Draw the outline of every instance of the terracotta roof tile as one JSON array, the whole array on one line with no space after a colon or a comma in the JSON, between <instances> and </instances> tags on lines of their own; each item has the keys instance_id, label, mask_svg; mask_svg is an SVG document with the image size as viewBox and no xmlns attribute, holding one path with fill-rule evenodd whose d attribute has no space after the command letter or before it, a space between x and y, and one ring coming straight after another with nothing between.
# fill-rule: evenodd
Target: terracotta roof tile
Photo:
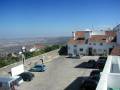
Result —
<instances>
[{"instance_id":1,"label":"terracotta roof tile","mask_svg":"<svg viewBox=\"0 0 120 90\"><path fill-rule=\"evenodd\" d=\"M106 42L106 36L104 35L92 35L91 38L90 37L88 41L93 42Z\"/></svg>"},{"instance_id":2,"label":"terracotta roof tile","mask_svg":"<svg viewBox=\"0 0 120 90\"><path fill-rule=\"evenodd\" d=\"M116 48L115 46L111 52L111 55L115 55L120 56L120 46L117 46Z\"/></svg>"},{"instance_id":3,"label":"terracotta roof tile","mask_svg":"<svg viewBox=\"0 0 120 90\"><path fill-rule=\"evenodd\" d=\"M68 44L84 44L85 42L85 40L74 40L72 37L68 42Z\"/></svg>"},{"instance_id":4,"label":"terracotta roof tile","mask_svg":"<svg viewBox=\"0 0 120 90\"><path fill-rule=\"evenodd\" d=\"M105 35L92 35L88 40L88 42L101 42L112 43L116 36L116 32L112 31L105 31ZM73 38L68 41L68 44L81 44L85 43L85 40L80 40L77 38L84 38L86 33L86 31L77 31L76 33L75 31L75 36L76 40L73 39Z\"/></svg>"},{"instance_id":5,"label":"terracotta roof tile","mask_svg":"<svg viewBox=\"0 0 120 90\"><path fill-rule=\"evenodd\" d=\"M107 43L109 43L113 42L116 36L116 32L112 31L106 31L105 33L107 37Z\"/></svg>"},{"instance_id":6,"label":"terracotta roof tile","mask_svg":"<svg viewBox=\"0 0 120 90\"><path fill-rule=\"evenodd\" d=\"M83 31L77 31L76 33L75 31L75 36L78 37L84 37L85 36L85 32Z\"/></svg>"},{"instance_id":7,"label":"terracotta roof tile","mask_svg":"<svg viewBox=\"0 0 120 90\"><path fill-rule=\"evenodd\" d=\"M106 36L111 36L115 37L116 36L116 32L112 31L107 31L105 32Z\"/></svg>"}]
</instances>

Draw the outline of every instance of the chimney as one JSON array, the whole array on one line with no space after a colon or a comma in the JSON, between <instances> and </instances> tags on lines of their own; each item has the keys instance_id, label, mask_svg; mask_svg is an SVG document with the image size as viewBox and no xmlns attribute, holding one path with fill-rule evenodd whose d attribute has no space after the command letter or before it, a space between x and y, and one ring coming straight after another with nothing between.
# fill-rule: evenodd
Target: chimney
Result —
<instances>
[{"instance_id":1,"label":"chimney","mask_svg":"<svg viewBox=\"0 0 120 90\"><path fill-rule=\"evenodd\" d=\"M74 38L73 36L74 40L76 40L75 31L74 34Z\"/></svg>"},{"instance_id":2,"label":"chimney","mask_svg":"<svg viewBox=\"0 0 120 90\"><path fill-rule=\"evenodd\" d=\"M72 32L72 36L74 40L76 40L75 33L76 32Z\"/></svg>"}]
</instances>

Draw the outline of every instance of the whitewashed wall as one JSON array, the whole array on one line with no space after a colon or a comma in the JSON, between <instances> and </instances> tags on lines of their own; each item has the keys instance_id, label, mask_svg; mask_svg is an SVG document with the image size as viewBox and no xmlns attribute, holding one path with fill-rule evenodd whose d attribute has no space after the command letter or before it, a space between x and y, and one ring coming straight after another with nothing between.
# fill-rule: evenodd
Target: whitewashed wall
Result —
<instances>
[{"instance_id":1,"label":"whitewashed wall","mask_svg":"<svg viewBox=\"0 0 120 90\"><path fill-rule=\"evenodd\" d=\"M119 44L120 46L120 32L117 32L117 44Z\"/></svg>"},{"instance_id":2,"label":"whitewashed wall","mask_svg":"<svg viewBox=\"0 0 120 90\"><path fill-rule=\"evenodd\" d=\"M108 88L120 88L120 82L119 84L120 79L120 75L119 71L117 72L112 71L111 73L111 69L115 67L112 67L112 64L116 64L120 65L120 56L108 56L107 60L102 73L101 72L101 76L98 84L96 90L108 90ZM113 70L115 70L114 68Z\"/></svg>"},{"instance_id":3,"label":"whitewashed wall","mask_svg":"<svg viewBox=\"0 0 120 90\"><path fill-rule=\"evenodd\" d=\"M86 31L88 32L85 32L85 39L88 39L90 36L90 32Z\"/></svg>"},{"instance_id":4,"label":"whitewashed wall","mask_svg":"<svg viewBox=\"0 0 120 90\"><path fill-rule=\"evenodd\" d=\"M78 45L77 51L79 52L77 53L84 55L82 54L87 54L88 45L84 44L80 44L82 45ZM82 50L84 51L80 51L80 48L84 49Z\"/></svg>"},{"instance_id":5,"label":"whitewashed wall","mask_svg":"<svg viewBox=\"0 0 120 90\"><path fill-rule=\"evenodd\" d=\"M95 30L97 31L93 31L90 33L90 37L92 35L105 35L105 31L101 31Z\"/></svg>"},{"instance_id":6,"label":"whitewashed wall","mask_svg":"<svg viewBox=\"0 0 120 90\"><path fill-rule=\"evenodd\" d=\"M96 44L95 46L93 42L89 42L92 44L90 46L88 43L88 47L91 47L92 49L96 49L96 53L99 54L103 54L105 49L106 50L108 54L109 51L109 48L112 48L113 46L113 44L109 44L103 43L103 45L100 45L100 42L96 42L95 44Z\"/></svg>"},{"instance_id":7,"label":"whitewashed wall","mask_svg":"<svg viewBox=\"0 0 120 90\"><path fill-rule=\"evenodd\" d=\"M78 50L77 51L78 56L79 55L81 54L84 55L82 54L87 55L88 53L88 48L90 48L91 46L92 50L96 49L96 54L103 54L105 49L107 54L109 53L109 48L111 48L116 45L114 43L110 44L103 43L103 45L100 45L100 42L96 42L95 44L96 44L95 46L93 42L89 42L92 44L90 46L88 42L88 44L78 44L77 47L73 47L75 46L71 44L68 44L68 54L73 54L71 55L75 56L74 49ZM84 49L82 50L84 51L80 51L80 48Z\"/></svg>"},{"instance_id":8,"label":"whitewashed wall","mask_svg":"<svg viewBox=\"0 0 120 90\"><path fill-rule=\"evenodd\" d=\"M74 50L73 52L74 46L72 44L68 44L68 55L71 54L73 55L74 54Z\"/></svg>"},{"instance_id":9,"label":"whitewashed wall","mask_svg":"<svg viewBox=\"0 0 120 90\"><path fill-rule=\"evenodd\" d=\"M76 48L75 46L74 48L74 45L70 44L68 44L68 54L73 54L71 55L75 56L74 49L78 50L77 51L78 56L79 55L82 54L86 54L87 53L86 50L88 46L84 44L80 45L79 43ZM82 50L84 51L80 51L80 48L84 49Z\"/></svg>"}]
</instances>

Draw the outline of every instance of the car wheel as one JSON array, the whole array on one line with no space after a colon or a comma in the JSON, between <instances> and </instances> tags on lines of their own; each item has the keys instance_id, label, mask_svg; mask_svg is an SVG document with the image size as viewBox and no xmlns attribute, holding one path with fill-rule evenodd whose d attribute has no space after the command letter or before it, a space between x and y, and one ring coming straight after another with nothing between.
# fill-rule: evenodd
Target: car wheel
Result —
<instances>
[{"instance_id":1,"label":"car wheel","mask_svg":"<svg viewBox=\"0 0 120 90\"><path fill-rule=\"evenodd\" d=\"M28 77L28 81L31 81L30 77L29 79Z\"/></svg>"}]
</instances>

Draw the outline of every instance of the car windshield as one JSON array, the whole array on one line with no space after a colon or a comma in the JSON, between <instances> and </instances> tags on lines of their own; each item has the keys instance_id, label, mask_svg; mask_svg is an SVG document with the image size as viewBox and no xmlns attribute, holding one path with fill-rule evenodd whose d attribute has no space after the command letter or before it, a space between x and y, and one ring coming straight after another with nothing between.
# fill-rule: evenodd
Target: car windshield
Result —
<instances>
[{"instance_id":1,"label":"car windshield","mask_svg":"<svg viewBox=\"0 0 120 90\"><path fill-rule=\"evenodd\" d=\"M107 59L107 57L99 57L99 59Z\"/></svg>"},{"instance_id":2,"label":"car windshield","mask_svg":"<svg viewBox=\"0 0 120 90\"><path fill-rule=\"evenodd\" d=\"M99 62L103 62L103 63L107 61L103 60L100 60Z\"/></svg>"},{"instance_id":3,"label":"car windshield","mask_svg":"<svg viewBox=\"0 0 120 90\"><path fill-rule=\"evenodd\" d=\"M21 75L19 78L14 81L18 81L22 80L22 78Z\"/></svg>"},{"instance_id":4,"label":"car windshield","mask_svg":"<svg viewBox=\"0 0 120 90\"><path fill-rule=\"evenodd\" d=\"M41 68L43 66L35 66L35 68Z\"/></svg>"}]
</instances>

